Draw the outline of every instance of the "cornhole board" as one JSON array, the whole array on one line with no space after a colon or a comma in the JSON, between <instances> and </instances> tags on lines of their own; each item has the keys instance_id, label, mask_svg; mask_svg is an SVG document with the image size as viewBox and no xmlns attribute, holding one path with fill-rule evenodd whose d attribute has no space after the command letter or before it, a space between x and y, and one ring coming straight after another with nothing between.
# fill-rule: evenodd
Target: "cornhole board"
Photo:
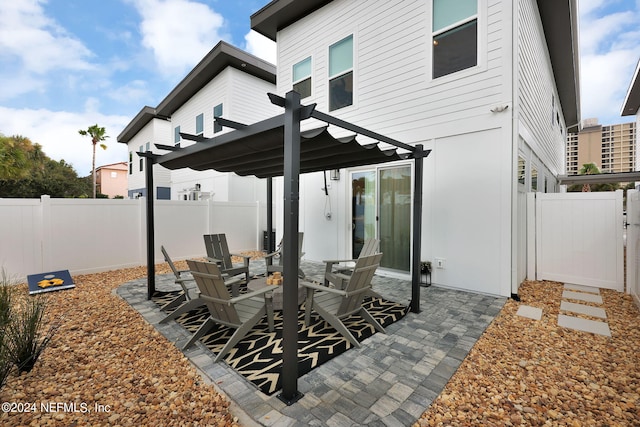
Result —
<instances>
[{"instance_id":1,"label":"cornhole board","mask_svg":"<svg viewBox=\"0 0 640 427\"><path fill-rule=\"evenodd\" d=\"M29 275L28 274L27 279L30 295L61 290L73 288L76 286L75 285L68 270L58 271Z\"/></svg>"}]
</instances>

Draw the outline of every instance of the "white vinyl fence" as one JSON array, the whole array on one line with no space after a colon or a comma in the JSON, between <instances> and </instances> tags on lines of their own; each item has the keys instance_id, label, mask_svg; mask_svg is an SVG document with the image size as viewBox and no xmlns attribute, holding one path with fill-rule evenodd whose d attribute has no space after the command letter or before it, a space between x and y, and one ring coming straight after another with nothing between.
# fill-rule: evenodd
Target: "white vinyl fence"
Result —
<instances>
[{"instance_id":1,"label":"white vinyl fence","mask_svg":"<svg viewBox=\"0 0 640 427\"><path fill-rule=\"evenodd\" d=\"M626 247L626 268L627 274L626 278L627 288L627 292L631 294L637 306L640 308L640 193L636 190L627 190L627 216L626 220L627 224Z\"/></svg>"},{"instance_id":2,"label":"white vinyl fence","mask_svg":"<svg viewBox=\"0 0 640 427\"><path fill-rule=\"evenodd\" d=\"M146 264L146 199L53 199L44 195L41 199L0 199L0 266L10 276L22 280L29 274L68 269L73 274L86 274ZM266 228L266 205L257 203L220 202L204 201L161 201L155 201L155 262L163 262L160 245L164 245L173 259L204 256L205 252L202 234L225 233L232 251L257 250L262 248L263 232Z\"/></svg>"}]
</instances>

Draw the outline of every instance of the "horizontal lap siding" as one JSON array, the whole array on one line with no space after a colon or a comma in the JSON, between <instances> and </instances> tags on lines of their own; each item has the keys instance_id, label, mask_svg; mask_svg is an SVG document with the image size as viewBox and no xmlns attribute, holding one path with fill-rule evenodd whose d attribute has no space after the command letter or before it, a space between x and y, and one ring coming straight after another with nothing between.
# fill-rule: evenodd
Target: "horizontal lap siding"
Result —
<instances>
[{"instance_id":1,"label":"horizontal lap siding","mask_svg":"<svg viewBox=\"0 0 640 427\"><path fill-rule=\"evenodd\" d=\"M336 0L278 33L278 93L285 93L292 88L291 73L292 65L312 55L312 96L302 101L307 104L316 102L319 110L328 112L327 95L328 71L328 46L350 34L354 34L354 105L331 113L344 119L391 136L401 135L408 142L416 142L428 136L424 129L433 130L436 126L485 116L496 103L509 100L510 82L504 80L503 38L505 31L510 31L510 25L503 22L504 14L501 0L488 0L486 8L482 13L486 26L481 37L485 45L481 47L481 69L461 78L454 78L444 82L431 80L430 19L430 2L418 1L389 2L385 1L371 1L363 2Z\"/></svg>"},{"instance_id":2,"label":"horizontal lap siding","mask_svg":"<svg viewBox=\"0 0 640 427\"><path fill-rule=\"evenodd\" d=\"M534 152L550 170L553 175L564 173L564 136L560 133L560 128L555 122L552 97L555 98L556 108L560 114L561 124L563 119L556 90L551 66L537 7L533 0L520 0L518 10L518 91L519 119L527 128L532 135L534 141L526 141L531 147Z\"/></svg>"}]
</instances>

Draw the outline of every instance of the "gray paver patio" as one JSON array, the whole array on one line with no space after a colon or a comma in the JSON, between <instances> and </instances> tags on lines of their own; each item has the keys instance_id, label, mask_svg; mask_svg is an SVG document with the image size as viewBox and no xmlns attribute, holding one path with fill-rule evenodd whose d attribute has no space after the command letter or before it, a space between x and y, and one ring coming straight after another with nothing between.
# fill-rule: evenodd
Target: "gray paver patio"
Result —
<instances>
[{"instance_id":1,"label":"gray paver patio","mask_svg":"<svg viewBox=\"0 0 640 427\"><path fill-rule=\"evenodd\" d=\"M409 313L402 319L386 328L387 334L378 333L361 343L362 347L350 349L298 379L298 389L305 397L288 407L276 397L263 394L225 363L213 363L213 354L200 343L183 352L206 378L228 396L232 403L232 410L243 425L314 426L410 426L439 394L485 329L500 311L507 299L431 286L421 289L420 313ZM179 348L189 339L190 334L175 322L159 323L162 316L157 306L146 298L146 278L122 284L116 292L139 312L152 325ZM411 292L410 281L376 275L373 282L374 289L386 298L404 304L409 304ZM324 269L324 264L303 261L302 268L310 279L321 280ZM163 275L156 278L158 290L176 289L170 275ZM264 262L251 261L251 272L257 274L264 272Z\"/></svg>"}]
</instances>

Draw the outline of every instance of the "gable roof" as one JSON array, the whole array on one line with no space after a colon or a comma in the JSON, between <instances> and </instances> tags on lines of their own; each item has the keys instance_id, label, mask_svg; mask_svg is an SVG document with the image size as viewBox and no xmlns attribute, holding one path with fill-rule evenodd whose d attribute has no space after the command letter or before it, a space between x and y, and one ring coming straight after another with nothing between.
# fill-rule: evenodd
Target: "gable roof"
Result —
<instances>
[{"instance_id":1,"label":"gable roof","mask_svg":"<svg viewBox=\"0 0 640 427\"><path fill-rule=\"evenodd\" d=\"M117 138L118 142L127 143L147 124L154 118L166 119L189 100L200 90L227 67L232 67L271 83L276 84L276 66L248 53L221 40L187 75L160 103L156 108L145 106L124 129Z\"/></svg>"},{"instance_id":2,"label":"gable roof","mask_svg":"<svg viewBox=\"0 0 640 427\"><path fill-rule=\"evenodd\" d=\"M576 0L537 0L560 100L567 127L571 129L577 126L580 120L578 29L578 17ZM331 2L331 0L273 0L251 16L251 28L269 38L275 41L277 32L292 24Z\"/></svg>"},{"instance_id":3,"label":"gable roof","mask_svg":"<svg viewBox=\"0 0 640 427\"><path fill-rule=\"evenodd\" d=\"M637 65L628 90L622 107L621 116L626 116L635 115L639 113L640 107L640 59Z\"/></svg>"}]
</instances>

